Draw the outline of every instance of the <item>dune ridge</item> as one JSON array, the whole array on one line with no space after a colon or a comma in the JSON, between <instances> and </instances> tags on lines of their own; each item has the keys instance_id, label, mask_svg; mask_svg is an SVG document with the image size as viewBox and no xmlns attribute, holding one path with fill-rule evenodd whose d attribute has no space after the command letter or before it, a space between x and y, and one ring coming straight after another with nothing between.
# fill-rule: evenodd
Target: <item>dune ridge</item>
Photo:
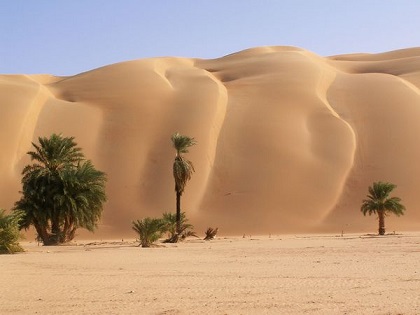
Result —
<instances>
[{"instance_id":1,"label":"dune ridge","mask_svg":"<svg viewBox=\"0 0 420 315\"><path fill-rule=\"evenodd\" d=\"M67 77L55 77L51 75L0 75L1 140L4 146L0 169L3 180L0 184L0 207L10 209L19 196L21 170L29 161L25 153L31 149L31 141L54 132L73 136L96 167L108 173L109 181L107 191L109 197L97 236L110 237L130 235L131 220L147 216L157 216L166 211L175 211L175 195L171 170L174 153L169 138L175 131L195 137L199 144L190 150L188 157L195 165L196 171L183 196L183 207L198 230L217 225L225 234L361 231L376 230L375 217L364 218L358 209L372 181L380 180L394 182L398 187L395 193L400 196L407 208L406 216L399 218L387 217L388 230L417 230L420 224L418 190L420 174L420 148L416 147L420 113L420 47L376 54L356 54L322 57L301 48L275 46L253 48L211 60L173 57L142 59L122 62Z\"/></svg>"}]
</instances>

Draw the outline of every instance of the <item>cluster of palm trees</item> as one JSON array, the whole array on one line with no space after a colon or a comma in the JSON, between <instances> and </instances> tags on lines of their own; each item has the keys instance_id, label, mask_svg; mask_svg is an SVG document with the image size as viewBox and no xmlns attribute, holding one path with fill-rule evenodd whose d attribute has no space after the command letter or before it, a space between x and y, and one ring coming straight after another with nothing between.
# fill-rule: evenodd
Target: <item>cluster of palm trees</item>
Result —
<instances>
[{"instance_id":1,"label":"cluster of palm trees","mask_svg":"<svg viewBox=\"0 0 420 315\"><path fill-rule=\"evenodd\" d=\"M32 164L27 165L22 172L22 185L21 198L15 204L13 215L6 216L4 212L0 213L0 224L6 225L8 229L0 225L0 237L10 244L14 242L11 237L12 230L16 238L16 230L27 229L32 225L35 229L39 240L45 245L56 245L69 242L74 238L77 229L82 228L92 231L96 228L103 210L103 205L106 200L105 187L107 178L105 173L95 169L91 161L85 159L81 149L77 145L73 137L65 137L61 135L53 134L49 137L38 137L39 144L32 143L34 150L27 153L30 157ZM194 234L192 225L188 224L185 214L181 212L181 198L187 183L191 178L194 168L193 163L185 158L184 154L188 152L188 148L196 144L195 139L175 133L171 138L176 154L173 166L173 174L175 182L176 202L176 214L165 213L161 219L152 219L148 218L133 222L133 229L142 235L146 231L152 231L159 227L158 231L152 235L152 239L160 233L168 233L168 242L176 242ZM18 229L9 229L11 222L18 226Z\"/></svg>"},{"instance_id":2,"label":"cluster of palm trees","mask_svg":"<svg viewBox=\"0 0 420 315\"><path fill-rule=\"evenodd\" d=\"M55 245L68 242L73 239L78 228L84 228L90 231L94 231L100 219L106 197L105 190L106 174L95 169L91 161L86 160L81 150L77 145L73 137L65 137L61 135L53 134L49 138L39 137L39 144L32 143L35 150L28 152L32 162L23 169L21 199L16 202L13 213L7 216L4 211L0 211L0 252L11 252L19 250L17 239L19 230L34 226L40 240L45 245ZM184 155L196 142L194 138L175 133L171 138L176 153L173 165L173 174L175 183L176 203L176 214L164 213L162 218L149 218L133 221L133 230L137 232L142 246L148 247L163 235L168 234L167 242L177 242L184 239L188 236L194 235L193 226L187 222L185 213L181 211L181 197L185 189L187 182L191 179L194 169L192 162L186 159ZM400 216L404 214L405 208L398 197L389 197L396 185L385 182L374 182L369 189L369 193L362 203L361 210L364 215L378 214L379 223L378 235L385 235L385 216L390 213ZM206 239L212 239L218 230L209 228L206 233Z\"/></svg>"}]
</instances>

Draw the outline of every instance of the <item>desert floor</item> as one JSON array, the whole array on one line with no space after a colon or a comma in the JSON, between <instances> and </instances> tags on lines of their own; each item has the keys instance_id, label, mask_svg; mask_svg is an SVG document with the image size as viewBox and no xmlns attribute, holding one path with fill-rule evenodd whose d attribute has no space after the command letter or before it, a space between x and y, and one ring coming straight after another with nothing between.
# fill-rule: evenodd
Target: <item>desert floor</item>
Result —
<instances>
[{"instance_id":1,"label":"desert floor","mask_svg":"<svg viewBox=\"0 0 420 315\"><path fill-rule=\"evenodd\" d=\"M362 234L336 235L287 235L228 237L221 236L210 242L192 239L180 244L172 244L146 249L140 248L134 240L114 241L85 241L69 246L45 247L29 242L23 243L26 253L0 256L1 271L0 286L0 314L347 314L420 314L420 233L405 233L380 237Z\"/></svg>"}]
</instances>

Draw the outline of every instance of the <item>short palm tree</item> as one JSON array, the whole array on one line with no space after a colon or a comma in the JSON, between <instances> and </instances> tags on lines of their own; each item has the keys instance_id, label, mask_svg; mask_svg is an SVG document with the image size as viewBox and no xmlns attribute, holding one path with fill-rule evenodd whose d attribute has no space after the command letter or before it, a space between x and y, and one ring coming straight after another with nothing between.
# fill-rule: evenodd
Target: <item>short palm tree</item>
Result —
<instances>
[{"instance_id":1,"label":"short palm tree","mask_svg":"<svg viewBox=\"0 0 420 315\"><path fill-rule=\"evenodd\" d=\"M24 213L19 227L28 229L32 224L35 228L39 239L46 245L55 245L73 240L77 228L84 228L93 231L101 215L103 203L106 201L105 188L106 177L105 173L96 170L91 162L85 159L80 149L74 141L74 137L64 137L60 135L53 134L49 138L39 137L39 144L32 143L35 150L28 153L34 163L23 168L22 176L22 198L16 202L14 210Z\"/></svg>"},{"instance_id":2,"label":"short palm tree","mask_svg":"<svg viewBox=\"0 0 420 315\"><path fill-rule=\"evenodd\" d=\"M188 148L196 144L196 142L193 138L175 133L171 138L173 146L176 150L176 156L173 165L173 174L175 182L176 200L176 220L177 224L176 229L177 234L181 234L181 197L184 191L186 184L191 178L194 171L194 167L191 161L187 160L182 154L188 153Z\"/></svg>"},{"instance_id":3,"label":"short palm tree","mask_svg":"<svg viewBox=\"0 0 420 315\"><path fill-rule=\"evenodd\" d=\"M369 194L367 195L367 199L364 199L361 208L362 213L366 216L367 212L370 216L373 212L378 215L379 225L379 230L378 228L379 235L385 235L385 217L387 213L392 213L399 216L404 214L405 208L401 203L401 199L398 197L389 197L392 190L396 188L396 185L389 183L385 182L374 182L372 186L369 187Z\"/></svg>"},{"instance_id":4,"label":"short palm tree","mask_svg":"<svg viewBox=\"0 0 420 315\"><path fill-rule=\"evenodd\" d=\"M139 236L140 245L143 247L149 247L155 242L163 235L164 231L162 219L146 217L146 218L132 222L133 225L132 228Z\"/></svg>"},{"instance_id":5,"label":"short palm tree","mask_svg":"<svg viewBox=\"0 0 420 315\"><path fill-rule=\"evenodd\" d=\"M168 238L163 242L168 243L175 243L188 237L192 236L197 237L197 236L193 230L194 226L188 223L185 212L182 212L180 221L179 226L180 226L178 229L178 223L177 219L176 214L170 213L163 213L163 217L162 219L164 232L168 232Z\"/></svg>"}]
</instances>

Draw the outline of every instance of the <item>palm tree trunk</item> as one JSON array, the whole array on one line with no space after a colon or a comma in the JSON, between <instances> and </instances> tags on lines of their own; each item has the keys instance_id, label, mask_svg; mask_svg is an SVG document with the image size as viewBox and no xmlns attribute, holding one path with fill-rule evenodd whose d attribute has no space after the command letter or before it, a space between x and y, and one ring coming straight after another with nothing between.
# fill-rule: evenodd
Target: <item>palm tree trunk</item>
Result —
<instances>
[{"instance_id":1,"label":"palm tree trunk","mask_svg":"<svg viewBox=\"0 0 420 315\"><path fill-rule=\"evenodd\" d=\"M383 210L380 210L379 212L378 210L379 227L379 231L378 229L379 235L384 235L385 233L385 214Z\"/></svg>"},{"instance_id":2,"label":"palm tree trunk","mask_svg":"<svg viewBox=\"0 0 420 315\"><path fill-rule=\"evenodd\" d=\"M178 191L176 191L176 234L180 234L181 230L181 193Z\"/></svg>"},{"instance_id":3,"label":"palm tree trunk","mask_svg":"<svg viewBox=\"0 0 420 315\"><path fill-rule=\"evenodd\" d=\"M59 216L56 210L54 212L51 219L51 230L52 236L50 237L52 245L58 245L60 242L60 231Z\"/></svg>"},{"instance_id":4,"label":"palm tree trunk","mask_svg":"<svg viewBox=\"0 0 420 315\"><path fill-rule=\"evenodd\" d=\"M76 227L74 227L74 220L71 218L73 217L67 217L64 222L64 226L62 231L61 234L60 243L65 243L69 242L73 240L75 236Z\"/></svg>"},{"instance_id":5,"label":"palm tree trunk","mask_svg":"<svg viewBox=\"0 0 420 315\"><path fill-rule=\"evenodd\" d=\"M39 224L38 220L34 219L33 220L34 226L39 238L42 240L43 245L51 245L50 242L50 235L47 231L46 227Z\"/></svg>"}]
</instances>

